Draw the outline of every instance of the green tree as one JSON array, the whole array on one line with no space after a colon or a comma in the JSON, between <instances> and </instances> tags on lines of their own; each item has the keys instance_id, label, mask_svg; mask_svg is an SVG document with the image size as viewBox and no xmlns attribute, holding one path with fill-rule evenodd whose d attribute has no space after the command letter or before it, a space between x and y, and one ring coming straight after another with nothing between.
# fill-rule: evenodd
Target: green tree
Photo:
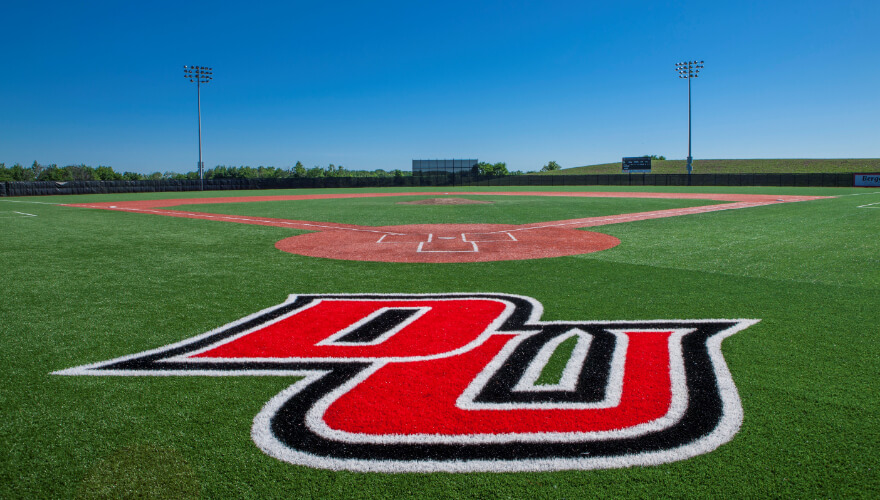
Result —
<instances>
[{"instance_id":1,"label":"green tree","mask_svg":"<svg viewBox=\"0 0 880 500\"><path fill-rule=\"evenodd\" d=\"M62 168L65 179L76 181L83 181L100 180L96 178L95 171L92 167L87 166L83 164L78 165L69 165Z\"/></svg>"},{"instance_id":2,"label":"green tree","mask_svg":"<svg viewBox=\"0 0 880 500\"><path fill-rule=\"evenodd\" d=\"M68 177L67 172L63 169L58 168L57 164L51 164L41 169L40 174L37 178L38 181L68 181L73 179Z\"/></svg>"},{"instance_id":3,"label":"green tree","mask_svg":"<svg viewBox=\"0 0 880 500\"><path fill-rule=\"evenodd\" d=\"M33 171L30 169L26 169L20 164L16 162L10 169L13 181L34 181Z\"/></svg>"},{"instance_id":4,"label":"green tree","mask_svg":"<svg viewBox=\"0 0 880 500\"><path fill-rule=\"evenodd\" d=\"M306 177L307 172L303 164L299 161L297 161L295 165L292 170L293 170L293 176L296 177Z\"/></svg>"},{"instance_id":5,"label":"green tree","mask_svg":"<svg viewBox=\"0 0 880 500\"><path fill-rule=\"evenodd\" d=\"M117 172L115 172L113 168L108 166L100 166L95 169L95 174L96 180L114 181L123 179L123 175Z\"/></svg>"},{"instance_id":6,"label":"green tree","mask_svg":"<svg viewBox=\"0 0 880 500\"><path fill-rule=\"evenodd\" d=\"M500 176L509 175L505 162L500 162L493 164L485 162L479 162L476 167L480 175L487 176Z\"/></svg>"},{"instance_id":7,"label":"green tree","mask_svg":"<svg viewBox=\"0 0 880 500\"><path fill-rule=\"evenodd\" d=\"M38 163L36 160L35 160L30 168L32 173L33 180L42 180L41 175L46 167Z\"/></svg>"},{"instance_id":8,"label":"green tree","mask_svg":"<svg viewBox=\"0 0 880 500\"><path fill-rule=\"evenodd\" d=\"M557 163L554 161L550 161L549 163L542 167L541 171L543 172L550 171L560 170L561 166Z\"/></svg>"}]
</instances>

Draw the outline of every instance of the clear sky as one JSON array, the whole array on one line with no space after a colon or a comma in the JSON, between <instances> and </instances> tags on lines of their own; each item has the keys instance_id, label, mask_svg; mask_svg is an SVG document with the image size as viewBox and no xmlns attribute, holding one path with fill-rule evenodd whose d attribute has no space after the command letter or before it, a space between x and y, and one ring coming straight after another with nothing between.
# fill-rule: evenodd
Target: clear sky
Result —
<instances>
[{"instance_id":1,"label":"clear sky","mask_svg":"<svg viewBox=\"0 0 880 500\"><path fill-rule=\"evenodd\" d=\"M332 163L351 169L410 169L412 159L465 158L507 162L509 170L535 170L553 159L564 167L619 161L621 157L655 153L676 160L687 156L687 82L676 77L675 62L692 59L705 59L705 69L693 83L693 154L695 158L852 158L880 156L880 0L803 1L499 1L215 2L140 2L6 1L0 7L0 163L111 165L118 171L195 171L197 156L196 86L183 78L183 65L213 66L215 80L202 87L203 160L208 168L219 164L288 167L301 160L307 167Z\"/></svg>"}]
</instances>

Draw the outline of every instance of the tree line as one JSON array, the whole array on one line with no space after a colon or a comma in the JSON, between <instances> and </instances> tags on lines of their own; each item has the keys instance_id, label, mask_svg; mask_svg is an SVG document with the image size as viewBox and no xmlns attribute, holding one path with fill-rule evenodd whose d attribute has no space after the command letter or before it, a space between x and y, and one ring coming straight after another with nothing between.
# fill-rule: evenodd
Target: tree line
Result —
<instances>
[{"instance_id":1,"label":"tree line","mask_svg":"<svg viewBox=\"0 0 880 500\"><path fill-rule=\"evenodd\" d=\"M70 165L61 167L55 164L43 165L36 161L28 168L17 163L10 167L0 162L0 181L90 181L147 180L196 180L200 178L197 170L185 173L167 172L157 172L146 174L131 172L118 172L109 166ZM205 170L204 175L205 179L220 179L291 178L340 177L397 177L411 175L411 172L396 170L388 171L381 169L371 171L349 170L341 165L330 164L326 167L317 166L307 168L298 160L293 167L287 168L270 167L232 166L221 165Z\"/></svg>"},{"instance_id":2,"label":"tree line","mask_svg":"<svg viewBox=\"0 0 880 500\"><path fill-rule=\"evenodd\" d=\"M74 181L165 180L196 180L200 178L197 170L185 173L167 172L155 172L147 174L126 171L121 173L108 166L91 167L83 164L60 167L55 164L43 165L35 160L30 167L23 167L19 162L8 168L4 163L0 163L0 182L31 181ZM308 169L298 160L293 167L286 168L219 165L204 171L204 179L310 178L331 177L394 177L411 176L413 172L396 169L389 171L378 169L370 171L360 170L350 170L341 165L330 164L326 167L316 166ZM509 171L505 162L490 163L480 162L471 170L473 175L488 176L492 177L514 175L523 175L522 171ZM555 161L551 161L540 170L557 170L561 168Z\"/></svg>"}]
</instances>

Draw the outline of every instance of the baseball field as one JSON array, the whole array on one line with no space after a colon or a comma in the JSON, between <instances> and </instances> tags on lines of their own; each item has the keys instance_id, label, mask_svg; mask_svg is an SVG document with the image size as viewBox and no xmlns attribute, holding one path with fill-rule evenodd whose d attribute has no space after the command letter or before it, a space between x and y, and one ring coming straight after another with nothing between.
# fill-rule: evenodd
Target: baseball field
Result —
<instances>
[{"instance_id":1,"label":"baseball field","mask_svg":"<svg viewBox=\"0 0 880 500\"><path fill-rule=\"evenodd\" d=\"M233 497L258 498L383 498L880 497L880 325L880 192L865 188L629 187L588 186L558 188L437 188L202 192L0 198L2 297L0 304L1 409L0 498Z\"/></svg>"}]
</instances>

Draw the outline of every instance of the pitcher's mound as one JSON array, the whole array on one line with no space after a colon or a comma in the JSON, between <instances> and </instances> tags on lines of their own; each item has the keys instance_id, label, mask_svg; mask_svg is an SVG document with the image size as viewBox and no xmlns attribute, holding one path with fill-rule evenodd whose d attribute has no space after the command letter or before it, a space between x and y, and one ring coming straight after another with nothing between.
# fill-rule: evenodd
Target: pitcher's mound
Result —
<instances>
[{"instance_id":1,"label":"pitcher's mound","mask_svg":"<svg viewBox=\"0 0 880 500\"><path fill-rule=\"evenodd\" d=\"M433 198L406 202L399 202L396 204L415 205L454 205L477 204L491 204L494 202L488 201L483 201L460 198Z\"/></svg>"}]
</instances>

